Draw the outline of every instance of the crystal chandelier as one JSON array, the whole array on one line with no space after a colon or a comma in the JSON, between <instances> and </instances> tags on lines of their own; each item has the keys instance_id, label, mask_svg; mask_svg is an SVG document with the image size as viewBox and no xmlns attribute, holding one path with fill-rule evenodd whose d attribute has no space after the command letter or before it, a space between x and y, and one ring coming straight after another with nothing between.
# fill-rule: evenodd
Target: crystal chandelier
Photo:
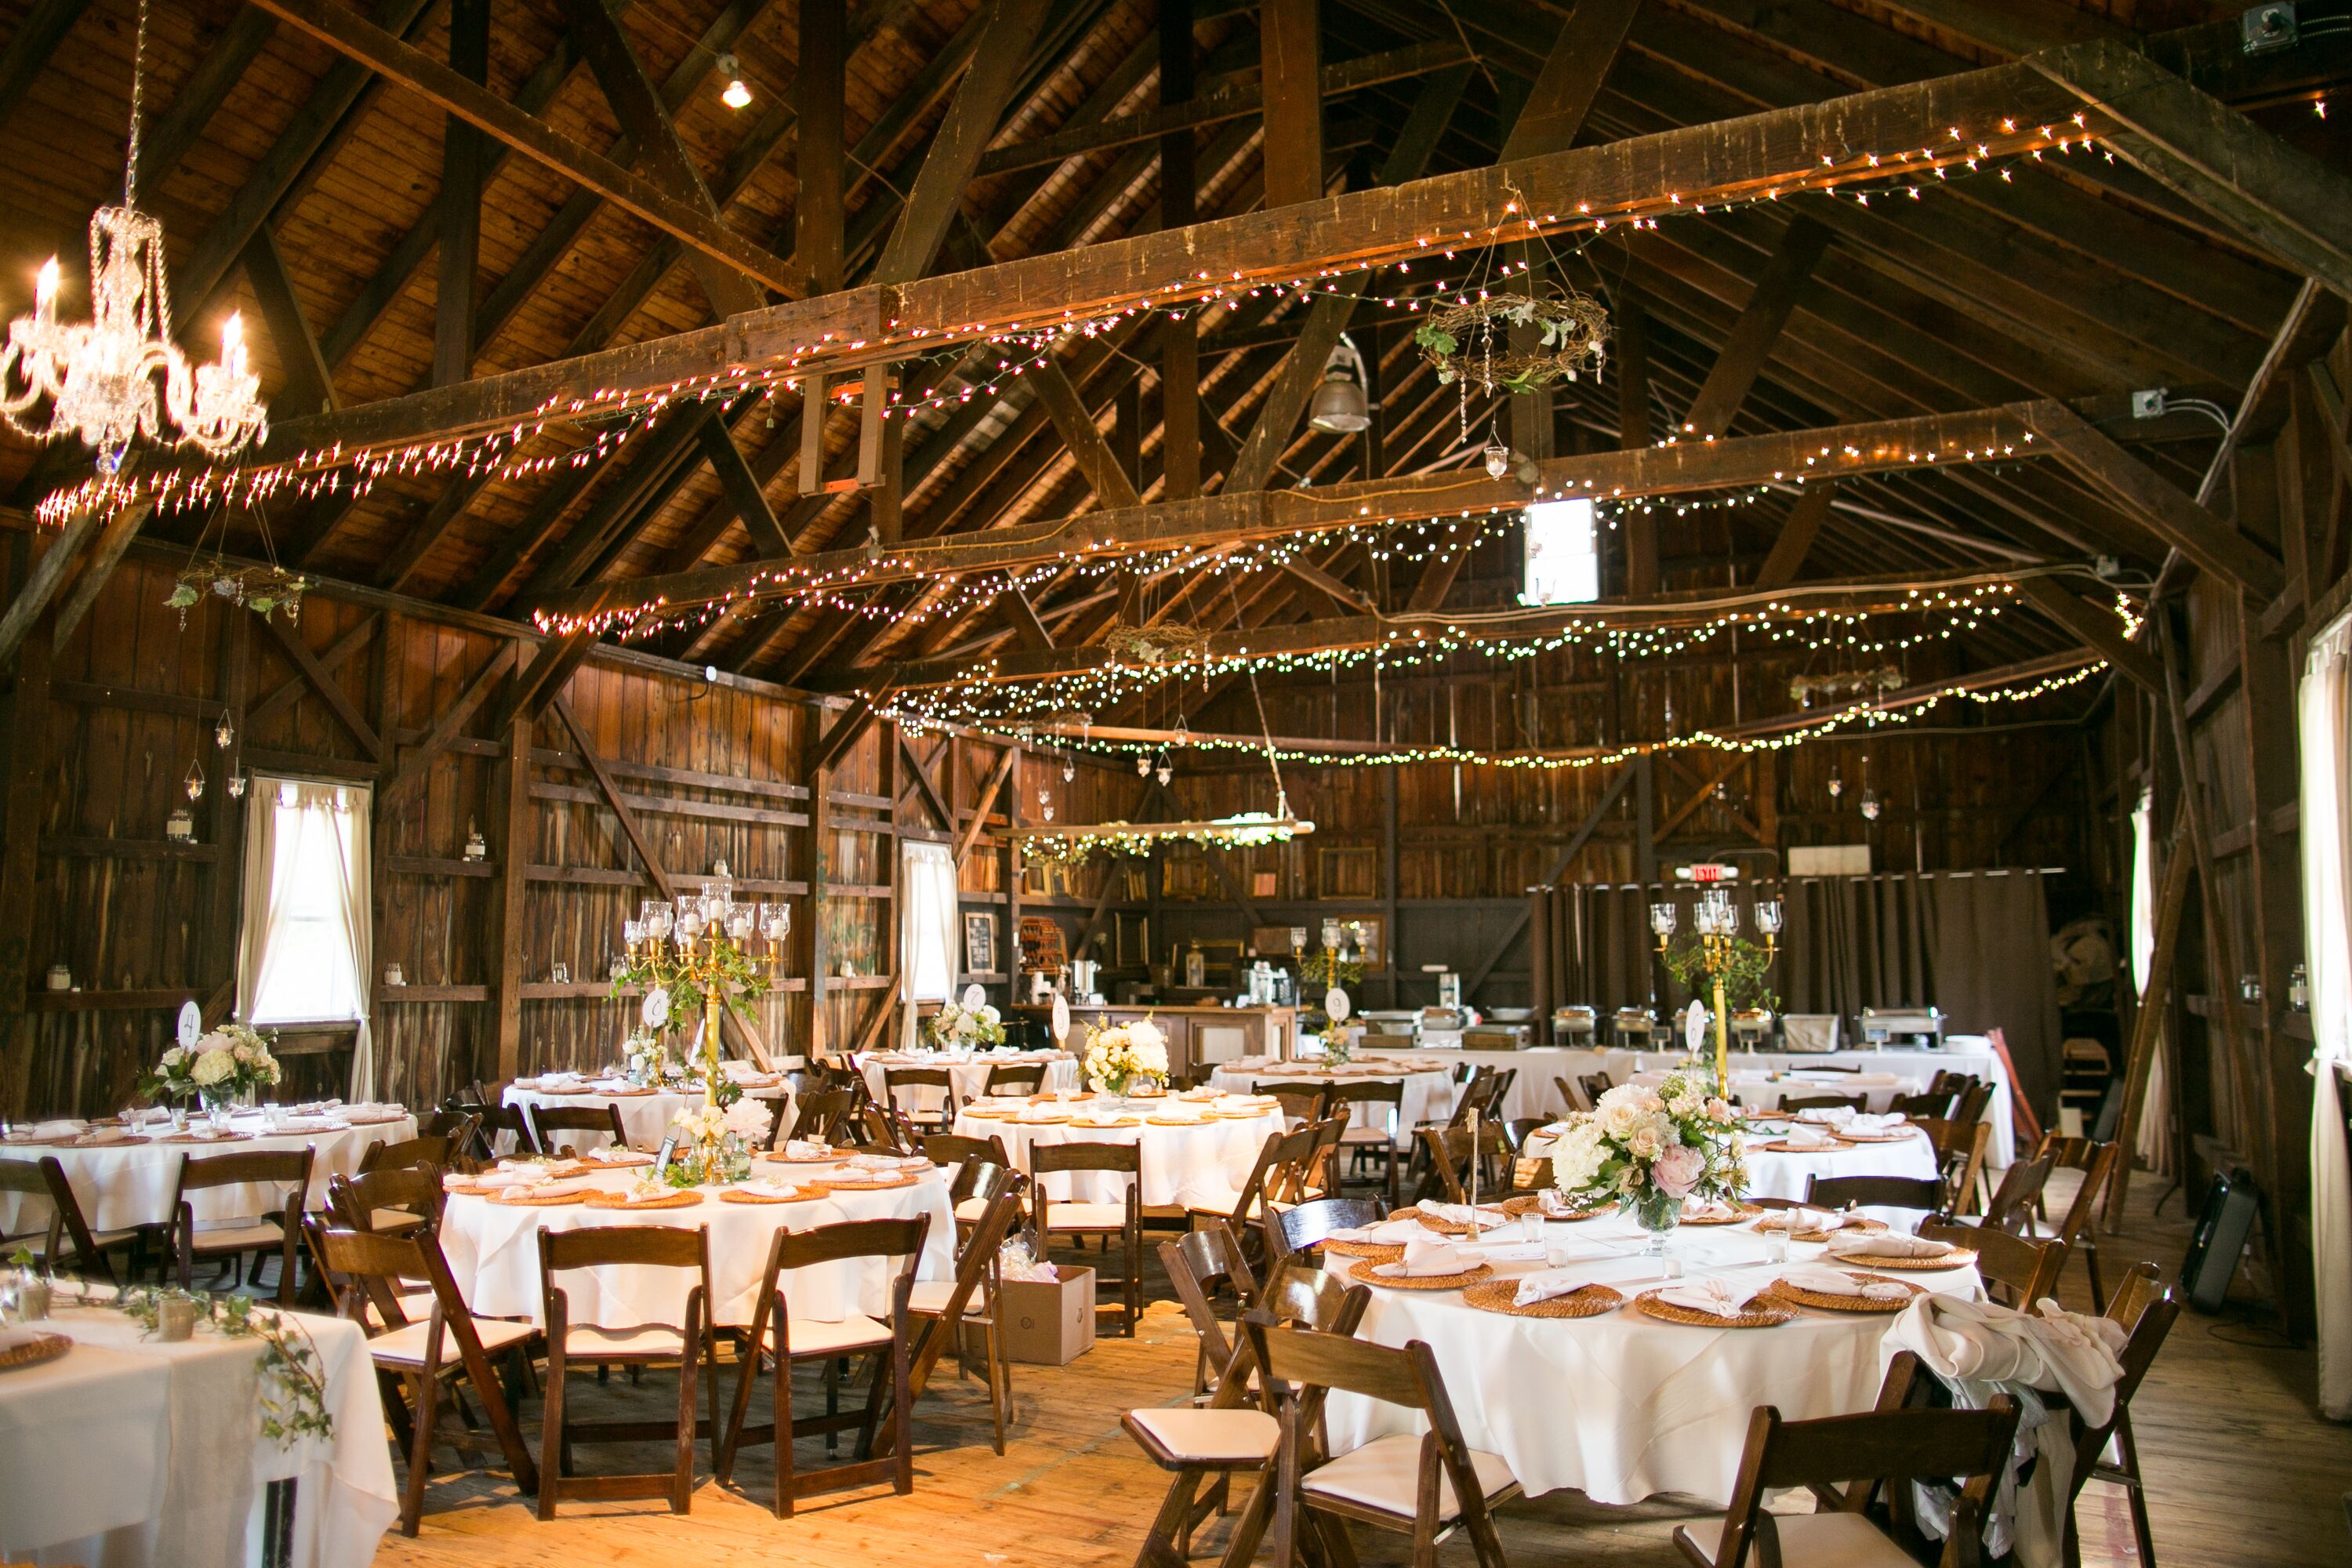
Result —
<instances>
[{"instance_id":1,"label":"crystal chandelier","mask_svg":"<svg viewBox=\"0 0 2352 1568\"><path fill-rule=\"evenodd\" d=\"M95 449L100 472L116 473L133 438L193 444L213 459L231 456L266 431L266 406L258 396L258 377L250 372L238 315L232 314L222 328L222 357L217 363L192 367L173 341L162 222L135 207L147 0L140 0L123 205L100 207L90 224L89 284L94 317L89 323L60 322L58 318L58 264L54 257L39 271L34 314L12 321L5 348L0 350L0 416L18 433L45 441L77 437ZM31 416L43 400L49 405L46 422Z\"/></svg>"}]
</instances>

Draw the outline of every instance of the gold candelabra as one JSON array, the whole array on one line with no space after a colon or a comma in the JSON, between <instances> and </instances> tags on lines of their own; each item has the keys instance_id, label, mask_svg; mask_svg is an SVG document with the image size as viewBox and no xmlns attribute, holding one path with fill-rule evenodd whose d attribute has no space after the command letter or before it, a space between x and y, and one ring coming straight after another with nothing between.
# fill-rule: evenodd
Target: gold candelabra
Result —
<instances>
[{"instance_id":1,"label":"gold candelabra","mask_svg":"<svg viewBox=\"0 0 2352 1568\"><path fill-rule=\"evenodd\" d=\"M1719 1097L1728 1100L1728 1017L1726 996L1726 980L1738 965L1743 943L1738 938L1739 913L1727 889L1713 886L1703 892L1694 915L1699 967L1707 977L1713 1003L1717 1089ZM1768 967L1777 956L1777 935L1782 925L1783 910L1778 899L1758 900L1755 909L1756 926L1763 940L1763 963ZM1666 954L1676 927L1678 910L1669 901L1653 903L1650 915L1660 955Z\"/></svg>"},{"instance_id":2,"label":"gold candelabra","mask_svg":"<svg viewBox=\"0 0 2352 1568\"><path fill-rule=\"evenodd\" d=\"M719 1035L724 1010L732 993L756 998L772 988L791 924L790 908L782 903L737 903L730 880L722 878L703 882L699 893L643 902L639 917L624 921L627 960L615 985L635 984L663 998L661 1007L646 1009L646 1026L667 1029L676 1017L676 997L689 989L702 997L704 1015L702 1056L706 1107L716 1105L720 1077ZM755 959L751 948L764 940L765 953Z\"/></svg>"}]
</instances>

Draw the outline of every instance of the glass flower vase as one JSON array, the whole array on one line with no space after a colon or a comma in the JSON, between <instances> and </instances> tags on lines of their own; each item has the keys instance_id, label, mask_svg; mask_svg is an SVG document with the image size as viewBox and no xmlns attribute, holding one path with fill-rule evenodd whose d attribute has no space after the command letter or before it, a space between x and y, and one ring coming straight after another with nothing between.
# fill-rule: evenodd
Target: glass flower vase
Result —
<instances>
[{"instance_id":1,"label":"glass flower vase","mask_svg":"<svg viewBox=\"0 0 2352 1568\"><path fill-rule=\"evenodd\" d=\"M1654 1258L1665 1256L1683 1213L1683 1202L1654 1190L1625 1205L1644 1236L1641 1256Z\"/></svg>"}]
</instances>

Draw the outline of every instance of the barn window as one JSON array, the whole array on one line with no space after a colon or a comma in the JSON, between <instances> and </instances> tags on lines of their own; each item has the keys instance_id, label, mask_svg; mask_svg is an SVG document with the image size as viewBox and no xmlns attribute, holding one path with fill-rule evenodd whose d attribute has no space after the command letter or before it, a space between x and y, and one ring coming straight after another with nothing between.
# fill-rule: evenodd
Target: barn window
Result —
<instances>
[{"instance_id":1,"label":"barn window","mask_svg":"<svg viewBox=\"0 0 2352 1568\"><path fill-rule=\"evenodd\" d=\"M1529 605L1589 603L1600 597L1600 574L1593 501L1583 498L1535 504L1524 510L1524 577L1520 603Z\"/></svg>"},{"instance_id":2,"label":"barn window","mask_svg":"<svg viewBox=\"0 0 2352 1568\"><path fill-rule=\"evenodd\" d=\"M262 776L257 779L247 856L240 1016L256 1026L343 1022L365 1018L370 926L368 850L369 793L363 788Z\"/></svg>"}]
</instances>

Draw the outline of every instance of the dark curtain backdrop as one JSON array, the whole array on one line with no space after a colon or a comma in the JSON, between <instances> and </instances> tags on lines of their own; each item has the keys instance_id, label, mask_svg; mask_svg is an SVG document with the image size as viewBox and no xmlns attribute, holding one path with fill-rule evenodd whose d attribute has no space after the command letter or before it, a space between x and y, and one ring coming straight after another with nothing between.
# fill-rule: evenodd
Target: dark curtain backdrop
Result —
<instances>
[{"instance_id":1,"label":"dark curtain backdrop","mask_svg":"<svg viewBox=\"0 0 2352 1568\"><path fill-rule=\"evenodd\" d=\"M1937 1006L1948 1016L1947 1033L1981 1035L2002 1028L2017 1071L2017 1089L2046 1120L2053 1115L2060 1076L2061 1036L2042 877L2034 870L1964 874L1898 874L1744 884L1733 889L1744 934L1754 937L1753 905L1759 895L1782 898L1786 920L1771 983L1787 1012L1841 1015L1848 1043L1859 1042L1858 1014L1866 1007ZM1586 884L1538 892L1533 929L1545 948L1537 968L1549 977L1549 994L1536 998L1543 1014L1560 1005L1589 1004L1605 1016L1622 1006L1659 1003L1677 1009L1690 999L1654 965L1648 906L1662 898L1678 906L1678 932L1692 929L1697 889Z\"/></svg>"}]
</instances>

